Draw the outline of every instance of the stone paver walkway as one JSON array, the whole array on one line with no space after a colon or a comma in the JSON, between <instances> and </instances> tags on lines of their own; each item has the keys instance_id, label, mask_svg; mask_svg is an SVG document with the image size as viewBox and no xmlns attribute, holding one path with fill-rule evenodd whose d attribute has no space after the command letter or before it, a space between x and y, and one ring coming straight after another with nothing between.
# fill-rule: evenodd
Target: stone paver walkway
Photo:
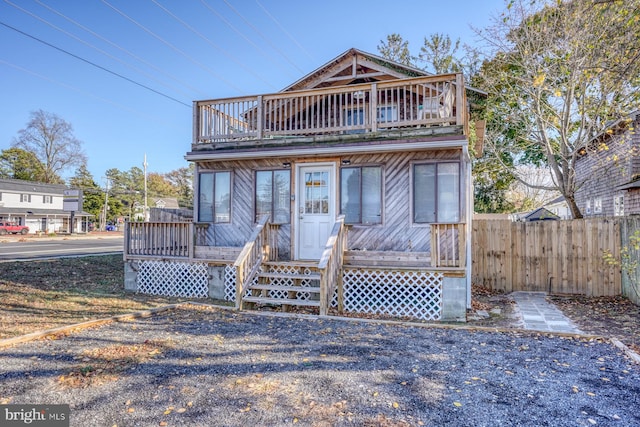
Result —
<instances>
[{"instance_id":1,"label":"stone paver walkway","mask_svg":"<svg viewBox=\"0 0 640 427\"><path fill-rule=\"evenodd\" d=\"M522 317L523 327L526 329L549 332L580 333L582 332L554 305L546 301L546 292L514 292L510 295L516 303L519 311Z\"/></svg>"}]
</instances>

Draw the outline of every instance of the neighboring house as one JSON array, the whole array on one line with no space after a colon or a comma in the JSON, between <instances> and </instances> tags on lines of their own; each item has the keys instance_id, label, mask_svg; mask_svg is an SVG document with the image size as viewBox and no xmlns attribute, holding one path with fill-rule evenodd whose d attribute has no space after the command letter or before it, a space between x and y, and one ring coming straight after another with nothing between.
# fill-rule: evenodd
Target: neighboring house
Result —
<instances>
[{"instance_id":1,"label":"neighboring house","mask_svg":"<svg viewBox=\"0 0 640 427\"><path fill-rule=\"evenodd\" d=\"M0 179L0 220L7 221L13 221L29 227L30 233L58 233L62 232L67 233L71 230L70 226L71 212L64 209L65 190L69 190L66 185L50 184L10 179ZM80 211L73 213L74 219L74 232L86 232L88 228L88 220L91 214Z\"/></svg>"},{"instance_id":2,"label":"neighboring house","mask_svg":"<svg viewBox=\"0 0 640 427\"><path fill-rule=\"evenodd\" d=\"M531 211L524 212L520 212L509 214L509 219L514 222L529 222L549 220L557 220L561 219L560 217L544 207L540 207Z\"/></svg>"},{"instance_id":3,"label":"neighboring house","mask_svg":"<svg viewBox=\"0 0 640 427\"><path fill-rule=\"evenodd\" d=\"M640 126L640 110L634 112L625 119L612 123L607 132L595 138L577 161L575 171L580 187L576 193L576 201L584 217L599 216L619 216L640 214L640 134L638 130Z\"/></svg>"},{"instance_id":4,"label":"neighboring house","mask_svg":"<svg viewBox=\"0 0 640 427\"><path fill-rule=\"evenodd\" d=\"M180 207L177 198L172 198L170 197L160 198L157 197L152 199L147 207L147 209L151 212L152 209L169 210L180 210ZM133 216L135 221L144 221L146 218L144 205L137 201L133 203L134 212ZM149 217L151 215L149 212Z\"/></svg>"},{"instance_id":5,"label":"neighboring house","mask_svg":"<svg viewBox=\"0 0 640 427\"><path fill-rule=\"evenodd\" d=\"M560 196L542 206L562 220L572 219L572 215L568 205L564 197L565 196Z\"/></svg>"},{"instance_id":6,"label":"neighboring house","mask_svg":"<svg viewBox=\"0 0 640 427\"><path fill-rule=\"evenodd\" d=\"M471 305L470 240L473 195L469 149L470 100L485 95L464 85L462 74L433 75L352 48L278 93L194 102L193 143L185 159L195 163L194 224L128 223L125 236L125 288L141 292L194 296L208 296L235 301L238 309L258 304L313 307L325 315L330 309L441 320L464 320Z\"/></svg>"}]
</instances>

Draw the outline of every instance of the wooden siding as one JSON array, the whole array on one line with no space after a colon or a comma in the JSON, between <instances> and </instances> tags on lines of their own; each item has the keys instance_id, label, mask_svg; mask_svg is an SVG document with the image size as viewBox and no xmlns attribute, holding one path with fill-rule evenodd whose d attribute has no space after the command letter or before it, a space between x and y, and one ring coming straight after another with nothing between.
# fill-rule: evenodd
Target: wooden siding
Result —
<instances>
[{"instance_id":1,"label":"wooden siding","mask_svg":"<svg viewBox=\"0 0 640 427\"><path fill-rule=\"evenodd\" d=\"M607 217L614 215L614 196L624 195L624 205L625 215L634 214L640 214L640 207L633 197L632 191L622 190L617 190L617 187L629 182L640 174L640 133L627 130L620 134L616 134L605 139L602 145L595 144L585 155L576 161L576 173L580 187L576 192L576 201L584 217L597 216ZM594 212L594 200L598 197L602 202L602 212ZM640 114L632 125L636 130L640 125ZM586 208L587 200L591 202L591 212L587 212Z\"/></svg>"},{"instance_id":2,"label":"wooden siding","mask_svg":"<svg viewBox=\"0 0 640 427\"><path fill-rule=\"evenodd\" d=\"M411 225L410 199L411 167L412 161L459 161L462 155L460 150L426 150L424 151L397 153L382 153L346 156L331 159L339 164L344 160L350 161L348 167L378 165L383 167L383 222L379 225L356 225L350 226L348 237L348 247L352 249L384 251L405 251L426 252L430 251L430 225L416 226ZM254 225L255 170L274 169L283 169L283 163L289 163L293 174L296 159L289 158L234 161L206 162L198 164L201 170L231 170L233 187L231 214L231 224L211 224L206 231L206 244L214 246L243 246L247 238L251 235ZM278 244L279 260L290 259L292 229L291 224L283 224L278 227ZM465 218L464 191L461 197L461 218ZM296 161L320 161L323 159L309 158ZM339 185L336 185L337 193L336 202L339 208ZM292 175L292 194L294 194L295 179ZM292 200L291 213L295 210ZM461 168L461 174L466 169Z\"/></svg>"},{"instance_id":3,"label":"wooden siding","mask_svg":"<svg viewBox=\"0 0 640 427\"><path fill-rule=\"evenodd\" d=\"M513 222L504 220L474 220L472 239L472 282L486 287L507 292L518 291L540 291L563 294L582 294L590 296L606 296L619 295L621 291L621 277L619 269L606 264L603 258L603 250L610 250L614 253L619 253L620 231L619 223L612 219L599 218L567 221Z\"/></svg>"}]
</instances>

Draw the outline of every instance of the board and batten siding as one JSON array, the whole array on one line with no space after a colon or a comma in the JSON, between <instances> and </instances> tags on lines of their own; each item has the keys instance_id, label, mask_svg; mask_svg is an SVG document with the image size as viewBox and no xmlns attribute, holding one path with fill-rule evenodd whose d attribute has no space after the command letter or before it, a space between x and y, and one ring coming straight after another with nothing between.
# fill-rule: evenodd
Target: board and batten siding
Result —
<instances>
[{"instance_id":1,"label":"board and batten siding","mask_svg":"<svg viewBox=\"0 0 640 427\"><path fill-rule=\"evenodd\" d=\"M313 162L334 161L340 167L344 159L350 161L347 167L370 166L381 166L383 171L383 202L382 225L351 225L348 235L348 249L362 249L382 251L405 251L426 252L430 250L430 229L429 225L412 225L410 208L411 204L411 163L418 161L440 162L447 161L460 161L463 153L459 150L429 150L413 152L362 154L329 158L313 158L297 159L289 158L210 162L202 162L198 164L200 170L232 170L232 193L231 222L227 224L211 224L206 231L208 246L243 246L255 226L254 210L255 200L255 170L283 169L283 163L289 163L292 171L291 183L293 195L296 179L293 175L295 170L293 166L296 162ZM278 236L278 250L280 259L289 259L291 252L292 224L284 224L279 227ZM461 218L465 218L464 189L461 188ZM461 186L466 181L463 176L466 171L461 161ZM335 200L339 211L339 193ZM294 212L293 200L290 212ZM339 191L339 181L335 188Z\"/></svg>"}]
</instances>

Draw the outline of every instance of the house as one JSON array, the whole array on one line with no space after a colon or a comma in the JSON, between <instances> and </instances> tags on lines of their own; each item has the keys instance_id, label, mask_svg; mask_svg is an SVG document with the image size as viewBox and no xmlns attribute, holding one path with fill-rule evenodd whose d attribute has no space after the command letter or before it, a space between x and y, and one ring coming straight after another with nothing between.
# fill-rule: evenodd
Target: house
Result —
<instances>
[{"instance_id":1,"label":"house","mask_svg":"<svg viewBox=\"0 0 640 427\"><path fill-rule=\"evenodd\" d=\"M620 216L640 214L640 135L637 131L640 125L640 109L625 118L612 123L604 133L595 138L589 146L581 152L581 155L576 162L575 173L580 186L575 195L578 206L585 217L598 216Z\"/></svg>"},{"instance_id":2,"label":"house","mask_svg":"<svg viewBox=\"0 0 640 427\"><path fill-rule=\"evenodd\" d=\"M73 232L81 233L88 231L88 221L91 214L81 211L82 202L81 191L70 189L66 185L50 184L11 179L0 179L0 221L13 221L19 224L29 226L29 233L68 233L71 229L70 224L73 217ZM71 208L79 204L81 210L72 212Z\"/></svg>"},{"instance_id":3,"label":"house","mask_svg":"<svg viewBox=\"0 0 640 427\"><path fill-rule=\"evenodd\" d=\"M560 196L543 205L543 207L555 215L562 220L572 219L572 215L568 205L564 197L565 196Z\"/></svg>"},{"instance_id":4,"label":"house","mask_svg":"<svg viewBox=\"0 0 640 427\"><path fill-rule=\"evenodd\" d=\"M125 288L132 291L218 298L234 301L238 309L266 305L313 309L324 315L332 310L439 320L464 320L471 305L470 242L472 207L471 161L468 148L473 98L485 95L465 86L462 74L434 75L352 48L278 93L194 102L193 142L185 158L194 164L194 223L129 223L125 229Z\"/></svg>"}]
</instances>

